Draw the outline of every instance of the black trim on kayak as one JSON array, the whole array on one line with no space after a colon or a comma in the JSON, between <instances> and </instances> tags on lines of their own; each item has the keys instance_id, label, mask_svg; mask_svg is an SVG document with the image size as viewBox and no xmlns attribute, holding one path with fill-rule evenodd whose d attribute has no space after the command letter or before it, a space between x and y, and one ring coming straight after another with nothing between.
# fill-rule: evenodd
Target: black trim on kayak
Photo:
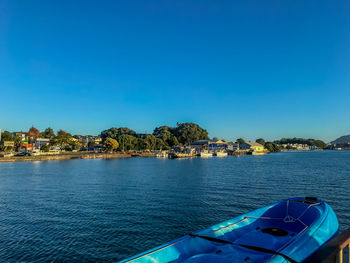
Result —
<instances>
[{"instance_id":1,"label":"black trim on kayak","mask_svg":"<svg viewBox=\"0 0 350 263\"><path fill-rule=\"evenodd\" d=\"M189 234L189 236L193 237L197 237L210 241L220 243L235 245L249 249L265 253L277 255L281 256L287 260L292 263L299 263L286 255L283 254L276 251L260 247L242 244L239 244L224 240L211 237L193 234Z\"/></svg>"}]
</instances>

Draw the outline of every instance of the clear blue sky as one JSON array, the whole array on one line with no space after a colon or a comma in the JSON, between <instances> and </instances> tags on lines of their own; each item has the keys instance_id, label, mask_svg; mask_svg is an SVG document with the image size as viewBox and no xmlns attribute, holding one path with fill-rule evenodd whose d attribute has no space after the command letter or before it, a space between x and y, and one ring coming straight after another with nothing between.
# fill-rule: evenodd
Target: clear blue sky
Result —
<instances>
[{"instance_id":1,"label":"clear blue sky","mask_svg":"<svg viewBox=\"0 0 350 263\"><path fill-rule=\"evenodd\" d=\"M75 134L97 134L105 128L127 126L139 132L152 132L154 127L162 125L175 126L176 122L196 122L208 130L210 135L230 140L240 137L250 140L260 137L271 139L294 136L319 138L328 141L350 132L350 1L272 1L206 1L202 0L194 1L151 1L29 1L1 0L0 5L0 128L10 130L27 130L33 125L40 129L50 126L56 130L61 128Z\"/></svg>"}]
</instances>

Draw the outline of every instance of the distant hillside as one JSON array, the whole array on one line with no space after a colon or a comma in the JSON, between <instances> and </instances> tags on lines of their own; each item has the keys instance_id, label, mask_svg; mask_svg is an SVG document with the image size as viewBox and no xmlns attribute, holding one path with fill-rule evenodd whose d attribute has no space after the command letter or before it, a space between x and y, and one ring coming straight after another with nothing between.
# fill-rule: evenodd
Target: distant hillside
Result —
<instances>
[{"instance_id":1,"label":"distant hillside","mask_svg":"<svg viewBox=\"0 0 350 263\"><path fill-rule=\"evenodd\" d=\"M298 138L283 138L280 140L274 141L274 143L279 144L305 144L311 146L316 146L322 149L326 148L326 144L321 140L310 139Z\"/></svg>"},{"instance_id":2,"label":"distant hillside","mask_svg":"<svg viewBox=\"0 0 350 263\"><path fill-rule=\"evenodd\" d=\"M342 136L331 142L333 144L341 144L350 143L350 135L344 135L346 136Z\"/></svg>"}]
</instances>

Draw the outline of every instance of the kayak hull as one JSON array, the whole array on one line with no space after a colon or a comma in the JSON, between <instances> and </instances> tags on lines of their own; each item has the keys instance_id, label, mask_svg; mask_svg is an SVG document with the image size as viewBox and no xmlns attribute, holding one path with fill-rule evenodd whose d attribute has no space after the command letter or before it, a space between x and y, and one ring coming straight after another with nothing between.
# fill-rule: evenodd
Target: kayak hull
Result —
<instances>
[{"instance_id":1,"label":"kayak hull","mask_svg":"<svg viewBox=\"0 0 350 263\"><path fill-rule=\"evenodd\" d=\"M125 260L121 262L149 263L182 262L186 263L213 262L287 262L288 257L296 261L301 262L338 233L339 226L337 218L331 207L322 200L298 197L280 201L271 205L263 207L232 219L183 237ZM277 253L268 253L264 250L273 251ZM219 242L211 240L216 238Z\"/></svg>"}]
</instances>

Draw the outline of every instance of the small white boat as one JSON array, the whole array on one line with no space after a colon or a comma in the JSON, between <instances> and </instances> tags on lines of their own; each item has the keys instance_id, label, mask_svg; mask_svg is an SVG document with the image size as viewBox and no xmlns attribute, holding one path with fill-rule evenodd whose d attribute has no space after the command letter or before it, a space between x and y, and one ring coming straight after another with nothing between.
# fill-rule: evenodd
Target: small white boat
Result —
<instances>
[{"instance_id":1,"label":"small white boat","mask_svg":"<svg viewBox=\"0 0 350 263\"><path fill-rule=\"evenodd\" d=\"M168 151L157 151L156 153L156 157L161 158L168 158Z\"/></svg>"},{"instance_id":2,"label":"small white boat","mask_svg":"<svg viewBox=\"0 0 350 263\"><path fill-rule=\"evenodd\" d=\"M217 153L216 151L216 156L219 157L224 157L228 156L228 153L224 151L218 151Z\"/></svg>"},{"instance_id":3,"label":"small white boat","mask_svg":"<svg viewBox=\"0 0 350 263\"><path fill-rule=\"evenodd\" d=\"M204 150L200 152L200 157L209 158L207 157L212 157L213 155L214 154L206 150Z\"/></svg>"}]
</instances>

